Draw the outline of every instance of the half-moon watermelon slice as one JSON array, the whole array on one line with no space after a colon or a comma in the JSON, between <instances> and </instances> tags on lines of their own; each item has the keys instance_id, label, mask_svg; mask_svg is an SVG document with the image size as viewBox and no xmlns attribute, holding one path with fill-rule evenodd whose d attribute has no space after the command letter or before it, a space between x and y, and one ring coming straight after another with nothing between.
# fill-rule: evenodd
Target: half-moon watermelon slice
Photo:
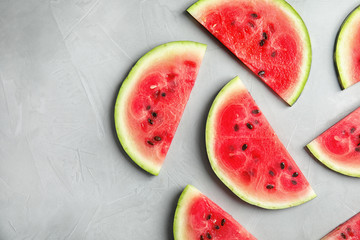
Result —
<instances>
[{"instance_id":1,"label":"half-moon watermelon slice","mask_svg":"<svg viewBox=\"0 0 360 240\"><path fill-rule=\"evenodd\" d=\"M331 169L345 175L356 177L360 177L360 107L359 107L327 130L307 145L307 147L314 156L325 165Z\"/></svg>"},{"instance_id":2,"label":"half-moon watermelon slice","mask_svg":"<svg viewBox=\"0 0 360 240\"><path fill-rule=\"evenodd\" d=\"M237 76L227 84L220 92L215 99L209 113L206 126L206 146L208 155L212 168L216 174L235 194L248 203L261 207L271 209L278 209L296 206L312 199L316 196L306 178L279 139L261 111L239 78Z\"/></svg>"},{"instance_id":3,"label":"half-moon watermelon slice","mask_svg":"<svg viewBox=\"0 0 360 240\"><path fill-rule=\"evenodd\" d=\"M323 240L345 240L343 239L352 240L360 240L360 212L349 219L345 222L338 226L332 231L322 238L320 239Z\"/></svg>"},{"instance_id":4,"label":"half-moon watermelon slice","mask_svg":"<svg viewBox=\"0 0 360 240\"><path fill-rule=\"evenodd\" d=\"M196 79L199 68L206 49L206 45L199 43L187 41L181 41L163 44L157 47L152 50L139 59L124 81L119 91L115 106L115 124L118 137L124 149L134 162L151 174L158 175L167 153Z\"/></svg>"},{"instance_id":5,"label":"half-moon watermelon slice","mask_svg":"<svg viewBox=\"0 0 360 240\"><path fill-rule=\"evenodd\" d=\"M274 91L291 106L298 98L304 87L309 75L311 63L311 44L307 29L301 18L295 10L286 2L282 0L200 0L186 10L234 54L252 71L259 77Z\"/></svg>"},{"instance_id":6,"label":"half-moon watermelon slice","mask_svg":"<svg viewBox=\"0 0 360 240\"><path fill-rule=\"evenodd\" d=\"M175 240L203 240L207 239L220 240L253 240L257 239L253 236L230 215L192 185L188 185L184 190L179 199L175 214L173 228Z\"/></svg>"},{"instance_id":7,"label":"half-moon watermelon slice","mask_svg":"<svg viewBox=\"0 0 360 240\"><path fill-rule=\"evenodd\" d=\"M339 32L337 38L334 57L337 69L339 82L342 88L345 89L351 86L360 81L360 51L358 51L359 42L360 36L360 6L359 6L349 14L342 24Z\"/></svg>"}]
</instances>

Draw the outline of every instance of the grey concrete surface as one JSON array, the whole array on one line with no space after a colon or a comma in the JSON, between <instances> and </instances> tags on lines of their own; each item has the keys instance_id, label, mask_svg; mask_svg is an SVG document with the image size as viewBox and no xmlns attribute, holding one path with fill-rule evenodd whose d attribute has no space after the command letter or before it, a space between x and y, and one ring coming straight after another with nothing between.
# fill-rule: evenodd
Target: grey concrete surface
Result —
<instances>
[{"instance_id":1,"label":"grey concrete surface","mask_svg":"<svg viewBox=\"0 0 360 240\"><path fill-rule=\"evenodd\" d=\"M360 180L333 172L316 161L305 151L304 146L323 131L360 105L360 83L341 92L335 73L332 56L336 33L344 18L359 2L354 0L337 1L333 0L289 0L305 21L312 41L313 55L312 69L303 93L293 107L289 107L254 76L227 50L184 11L195 1L181 0L0 0L0 239L157 239L173 239L172 224L177 199L186 184L192 184L231 214L258 239L295 240L317 239L360 210ZM252 206L238 199L212 172L206 154L204 139L205 122L211 102L221 87L236 75L240 76L278 135L308 179L319 197L307 203L290 209L271 211ZM119 144L114 130L113 107L117 92L123 80L137 59L157 45L174 40L193 40L209 45L194 88L164 165L158 177L151 176L132 163Z\"/></svg>"}]
</instances>

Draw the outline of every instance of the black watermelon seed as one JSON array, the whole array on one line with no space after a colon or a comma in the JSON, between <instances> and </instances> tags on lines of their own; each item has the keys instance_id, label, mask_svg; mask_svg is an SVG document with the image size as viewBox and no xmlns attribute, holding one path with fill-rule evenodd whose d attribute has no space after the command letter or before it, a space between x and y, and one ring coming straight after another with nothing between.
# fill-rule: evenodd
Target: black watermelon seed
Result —
<instances>
[{"instance_id":1,"label":"black watermelon seed","mask_svg":"<svg viewBox=\"0 0 360 240\"><path fill-rule=\"evenodd\" d=\"M200 235L200 240L204 240L204 239L203 235Z\"/></svg>"},{"instance_id":2,"label":"black watermelon seed","mask_svg":"<svg viewBox=\"0 0 360 240\"><path fill-rule=\"evenodd\" d=\"M265 40L263 38L259 43L260 46L263 46L265 44Z\"/></svg>"},{"instance_id":3,"label":"black watermelon seed","mask_svg":"<svg viewBox=\"0 0 360 240\"><path fill-rule=\"evenodd\" d=\"M154 139L156 141L161 141L161 137L157 136L155 136Z\"/></svg>"},{"instance_id":4,"label":"black watermelon seed","mask_svg":"<svg viewBox=\"0 0 360 240\"><path fill-rule=\"evenodd\" d=\"M273 189L274 187L274 185L270 184L269 184L265 187L268 189Z\"/></svg>"},{"instance_id":5,"label":"black watermelon seed","mask_svg":"<svg viewBox=\"0 0 360 240\"><path fill-rule=\"evenodd\" d=\"M157 113L156 112L152 112L152 116L155 117L157 117Z\"/></svg>"},{"instance_id":6,"label":"black watermelon seed","mask_svg":"<svg viewBox=\"0 0 360 240\"><path fill-rule=\"evenodd\" d=\"M209 239L213 238L212 237L210 233L207 233L207 238Z\"/></svg>"},{"instance_id":7,"label":"black watermelon seed","mask_svg":"<svg viewBox=\"0 0 360 240\"><path fill-rule=\"evenodd\" d=\"M250 112L253 114L259 114L261 112L257 109L255 109Z\"/></svg>"},{"instance_id":8,"label":"black watermelon seed","mask_svg":"<svg viewBox=\"0 0 360 240\"><path fill-rule=\"evenodd\" d=\"M248 145L247 144L243 144L242 149L244 151L247 149Z\"/></svg>"},{"instance_id":9,"label":"black watermelon seed","mask_svg":"<svg viewBox=\"0 0 360 240\"><path fill-rule=\"evenodd\" d=\"M164 92L160 95L163 97L167 96L166 95L166 93Z\"/></svg>"},{"instance_id":10,"label":"black watermelon seed","mask_svg":"<svg viewBox=\"0 0 360 240\"><path fill-rule=\"evenodd\" d=\"M227 220L223 219L221 221L221 226L225 226L224 225L226 221Z\"/></svg>"},{"instance_id":11,"label":"black watermelon seed","mask_svg":"<svg viewBox=\"0 0 360 240\"><path fill-rule=\"evenodd\" d=\"M355 150L355 151L360 152L360 147L356 147Z\"/></svg>"},{"instance_id":12,"label":"black watermelon seed","mask_svg":"<svg viewBox=\"0 0 360 240\"><path fill-rule=\"evenodd\" d=\"M286 163L282 162L280 164L281 169L284 169L285 168L285 164Z\"/></svg>"},{"instance_id":13,"label":"black watermelon seed","mask_svg":"<svg viewBox=\"0 0 360 240\"><path fill-rule=\"evenodd\" d=\"M151 141L147 141L147 142L149 145L153 145L155 144Z\"/></svg>"},{"instance_id":14,"label":"black watermelon seed","mask_svg":"<svg viewBox=\"0 0 360 240\"><path fill-rule=\"evenodd\" d=\"M149 104L147 107L146 105L146 110L150 110L151 106Z\"/></svg>"},{"instance_id":15,"label":"black watermelon seed","mask_svg":"<svg viewBox=\"0 0 360 240\"><path fill-rule=\"evenodd\" d=\"M219 229L221 228L217 225L215 225L215 229Z\"/></svg>"},{"instance_id":16,"label":"black watermelon seed","mask_svg":"<svg viewBox=\"0 0 360 240\"><path fill-rule=\"evenodd\" d=\"M270 170L269 173L272 177L273 176L275 175L273 171Z\"/></svg>"},{"instance_id":17,"label":"black watermelon seed","mask_svg":"<svg viewBox=\"0 0 360 240\"><path fill-rule=\"evenodd\" d=\"M209 214L206 218L206 220L210 220L211 218L211 214Z\"/></svg>"},{"instance_id":18,"label":"black watermelon seed","mask_svg":"<svg viewBox=\"0 0 360 240\"><path fill-rule=\"evenodd\" d=\"M267 40L267 36L266 32L263 32L262 36L263 34L263 39L266 40Z\"/></svg>"},{"instance_id":19,"label":"black watermelon seed","mask_svg":"<svg viewBox=\"0 0 360 240\"><path fill-rule=\"evenodd\" d=\"M261 70L263 71L259 71L258 74L259 76L263 76L265 73L265 71Z\"/></svg>"},{"instance_id":20,"label":"black watermelon seed","mask_svg":"<svg viewBox=\"0 0 360 240\"><path fill-rule=\"evenodd\" d=\"M275 57L277 55L276 51L275 51L271 53L271 57Z\"/></svg>"},{"instance_id":21,"label":"black watermelon seed","mask_svg":"<svg viewBox=\"0 0 360 240\"><path fill-rule=\"evenodd\" d=\"M356 129L357 128L353 127L350 129L350 133L354 133Z\"/></svg>"},{"instance_id":22,"label":"black watermelon seed","mask_svg":"<svg viewBox=\"0 0 360 240\"><path fill-rule=\"evenodd\" d=\"M346 239L346 235L343 233L340 234L343 239Z\"/></svg>"},{"instance_id":23,"label":"black watermelon seed","mask_svg":"<svg viewBox=\"0 0 360 240\"><path fill-rule=\"evenodd\" d=\"M256 18L258 18L258 15L255 13L253 13L252 12L251 17Z\"/></svg>"},{"instance_id":24,"label":"black watermelon seed","mask_svg":"<svg viewBox=\"0 0 360 240\"><path fill-rule=\"evenodd\" d=\"M237 124L234 125L234 130L237 131L239 131L239 125Z\"/></svg>"},{"instance_id":25,"label":"black watermelon seed","mask_svg":"<svg viewBox=\"0 0 360 240\"><path fill-rule=\"evenodd\" d=\"M253 129L253 125L251 123L247 123L246 125L249 129Z\"/></svg>"},{"instance_id":26,"label":"black watermelon seed","mask_svg":"<svg viewBox=\"0 0 360 240\"><path fill-rule=\"evenodd\" d=\"M360 143L358 143L357 146L360 146Z\"/></svg>"},{"instance_id":27,"label":"black watermelon seed","mask_svg":"<svg viewBox=\"0 0 360 240\"><path fill-rule=\"evenodd\" d=\"M298 184L297 183L297 181L293 180L290 182L294 185Z\"/></svg>"},{"instance_id":28,"label":"black watermelon seed","mask_svg":"<svg viewBox=\"0 0 360 240\"><path fill-rule=\"evenodd\" d=\"M292 177L297 177L299 175L298 172L294 172L292 175Z\"/></svg>"},{"instance_id":29,"label":"black watermelon seed","mask_svg":"<svg viewBox=\"0 0 360 240\"><path fill-rule=\"evenodd\" d=\"M151 124L152 126L153 122L149 117L148 121L150 125Z\"/></svg>"}]
</instances>

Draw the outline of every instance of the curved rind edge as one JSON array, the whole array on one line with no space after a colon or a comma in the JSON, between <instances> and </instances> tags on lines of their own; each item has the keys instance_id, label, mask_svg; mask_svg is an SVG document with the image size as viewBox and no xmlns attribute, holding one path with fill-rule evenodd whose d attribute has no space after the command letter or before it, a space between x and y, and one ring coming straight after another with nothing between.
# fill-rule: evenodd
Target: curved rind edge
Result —
<instances>
[{"instance_id":1,"label":"curved rind edge","mask_svg":"<svg viewBox=\"0 0 360 240\"><path fill-rule=\"evenodd\" d=\"M312 52L310 36L307 28L304 21L299 14L289 3L284 0L274 0L279 6L284 7L285 12L292 13L293 20L297 20L298 25L304 34L305 47L308 51L305 63L304 64L305 68L303 72L303 76L296 87L291 96L286 99L282 99L290 106L291 106L296 102L303 90L305 86L309 76L311 67L312 59ZM219 0L199 0L196 2L187 9L187 12L191 15L197 20L196 16L201 9L201 8L205 3L210 4L211 1L215 3Z\"/></svg>"},{"instance_id":2,"label":"curved rind edge","mask_svg":"<svg viewBox=\"0 0 360 240\"><path fill-rule=\"evenodd\" d=\"M291 107L297 100L300 96L305 86L310 74L312 59L312 50L310 36L308 30L304 21L301 17L299 13L287 2L283 0L276 0L282 5L286 6L285 8L289 9L293 14L299 22L299 24L301 27L304 33L306 46L308 51L309 51L306 60L307 60L304 64L305 67L306 65L306 69L304 71L304 75L301 81L299 81L299 86L298 84L297 90L294 91L292 96L287 100L285 100Z\"/></svg>"},{"instance_id":3,"label":"curved rind edge","mask_svg":"<svg viewBox=\"0 0 360 240\"><path fill-rule=\"evenodd\" d=\"M247 91L244 85L238 76L237 76L225 85L220 91L213 102L209 112L206 124L205 137L206 144L206 148L210 164L213 170L219 179L237 196L244 201L256 206L267 209L282 209L296 206L302 204L311 200L317 196L316 194L310 186L308 194L301 199L297 201L289 203L275 205L277 204L262 203L248 196L237 189L233 185L221 171L219 167L219 170L216 165L214 154L212 150L212 142L213 136L212 124L213 120L211 119L215 116L214 112L217 106L217 103L221 101L223 96L226 96L227 90L234 87L239 87L243 88Z\"/></svg>"},{"instance_id":4,"label":"curved rind edge","mask_svg":"<svg viewBox=\"0 0 360 240\"><path fill-rule=\"evenodd\" d=\"M146 66L148 59L151 59L155 54L161 55L164 50L169 47L178 47L182 48L184 45L189 46L193 45L194 47L198 48L199 52L204 56L207 46L206 44L190 41L175 41L159 45L146 53L137 61L130 71L125 79L122 83L118 93L114 109L114 116L115 126L118 138L124 150L135 163L140 167L149 173L153 175L158 175L161 169L161 165L157 166L148 162L141 160L144 158L134 151L133 151L131 147L130 140L127 139L128 135L123 133L126 130L121 125L121 111L125 111L121 107L121 102L126 100L126 93L131 86L132 80L141 70L144 64ZM166 52L162 54L166 54Z\"/></svg>"},{"instance_id":5,"label":"curved rind edge","mask_svg":"<svg viewBox=\"0 0 360 240\"><path fill-rule=\"evenodd\" d=\"M315 140L314 140L308 144L306 146L313 156L319 161L323 164L330 169L334 171L342 174L348 176L352 177L356 177L360 178L360 171L358 172L350 171L353 169L349 169L342 167L338 166L331 161L331 157L330 157L321 151L321 148L319 143L318 143L315 138Z\"/></svg>"},{"instance_id":6,"label":"curved rind edge","mask_svg":"<svg viewBox=\"0 0 360 240\"><path fill-rule=\"evenodd\" d=\"M182 217L182 216L187 209L187 204L192 197L196 195L201 194L195 187L189 184L185 188L181 194L178 200L177 206L175 212L173 224L173 230L174 240L180 240L184 239L181 234L183 233L180 231L184 229L184 225L183 221L184 217Z\"/></svg>"},{"instance_id":7,"label":"curved rind edge","mask_svg":"<svg viewBox=\"0 0 360 240\"><path fill-rule=\"evenodd\" d=\"M342 89L343 90L353 85L351 81L346 81L347 77L343 75L346 74L345 71L342 66L343 65L341 59L342 59L341 46L342 41L347 41L346 36L343 36L347 28L352 26L351 22L359 13L360 15L360 5L359 5L353 9L347 16L342 23L339 29L336 39L334 55L334 60L338 77L339 83Z\"/></svg>"}]
</instances>

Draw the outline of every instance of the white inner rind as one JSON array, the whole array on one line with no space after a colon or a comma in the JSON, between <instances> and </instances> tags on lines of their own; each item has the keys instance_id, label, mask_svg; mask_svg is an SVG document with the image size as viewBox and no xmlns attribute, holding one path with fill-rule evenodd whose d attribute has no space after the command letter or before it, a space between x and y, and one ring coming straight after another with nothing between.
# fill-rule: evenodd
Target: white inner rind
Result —
<instances>
[{"instance_id":1,"label":"white inner rind","mask_svg":"<svg viewBox=\"0 0 360 240\"><path fill-rule=\"evenodd\" d=\"M307 147L314 156L321 162L329 168L337 172L341 173L345 175L356 177L360 177L360 169L352 167L347 165L343 165L339 162L334 163L331 156L329 155L324 151L323 152L323 147L321 143L316 139L315 139L307 145Z\"/></svg>"},{"instance_id":2,"label":"white inner rind","mask_svg":"<svg viewBox=\"0 0 360 240\"><path fill-rule=\"evenodd\" d=\"M230 189L239 197L245 201L249 203L263 208L272 209L279 209L291 207L299 205L308 201L316 197L316 194L310 186L306 189L304 191L300 198L296 199L281 199L284 201L267 201L263 199L259 199L244 192L238 187L237 183L227 176L227 173L222 170L218 163L215 152L215 148L214 148L216 139L215 134L215 124L217 113L222 106L224 102L228 100L233 94L237 94L242 91L248 91L242 82L239 77L235 77L221 90L215 99L209 112L209 113L206 125L206 147L210 163L213 169L216 174L226 186Z\"/></svg>"},{"instance_id":3,"label":"white inner rind","mask_svg":"<svg viewBox=\"0 0 360 240\"><path fill-rule=\"evenodd\" d=\"M337 40L335 54L335 60L338 70L340 83L343 89L345 89L354 84L353 67L353 62L352 55L355 50L359 47L355 46L349 43L355 42L352 40L356 37L356 33L360 26L360 6L350 13L350 14L344 21L341 27Z\"/></svg>"},{"instance_id":4,"label":"white inner rind","mask_svg":"<svg viewBox=\"0 0 360 240\"><path fill-rule=\"evenodd\" d=\"M190 203L191 205L193 199L197 198L198 196L202 194L201 192L191 185L187 185L187 186L182 193L178 201L177 207L175 213L173 227L174 235L174 239L177 240L189 239L188 233L187 228L188 230L187 223L187 216L189 216L190 207Z\"/></svg>"},{"instance_id":5,"label":"white inner rind","mask_svg":"<svg viewBox=\"0 0 360 240\"><path fill-rule=\"evenodd\" d=\"M140 82L142 74L158 63L171 56L181 55L185 53L189 53L193 56L198 56L201 60L205 53L206 45L200 43L188 41L180 41L176 42L172 42L161 45L151 50L141 58L138 61L131 70L127 77L124 81L119 91L115 106L114 119L115 117L115 125L118 137L125 151L132 159L135 162L143 169L154 175L158 175L161 168L162 163L156 163L152 157L143 154L138 148L139 140L132 137L132 129L127 122L127 110L129 106L129 99L131 99L133 90Z\"/></svg>"},{"instance_id":6,"label":"white inner rind","mask_svg":"<svg viewBox=\"0 0 360 240\"><path fill-rule=\"evenodd\" d=\"M300 95L307 81L310 71L311 66L312 56L311 44L309 34L305 24L300 16L292 6L283 0L253 0L252 2L258 1L258 4L266 3L275 5L274 6L288 16L291 21L292 22L288 24L293 24L299 35L303 44L302 48L303 56L302 62L300 64L302 65L298 83L283 96L283 98L290 106L293 105ZM200 23L204 23L203 15L205 15L208 9L214 9L218 6L228 3L247 2L249 0L200 0L194 4L186 10Z\"/></svg>"}]
</instances>

